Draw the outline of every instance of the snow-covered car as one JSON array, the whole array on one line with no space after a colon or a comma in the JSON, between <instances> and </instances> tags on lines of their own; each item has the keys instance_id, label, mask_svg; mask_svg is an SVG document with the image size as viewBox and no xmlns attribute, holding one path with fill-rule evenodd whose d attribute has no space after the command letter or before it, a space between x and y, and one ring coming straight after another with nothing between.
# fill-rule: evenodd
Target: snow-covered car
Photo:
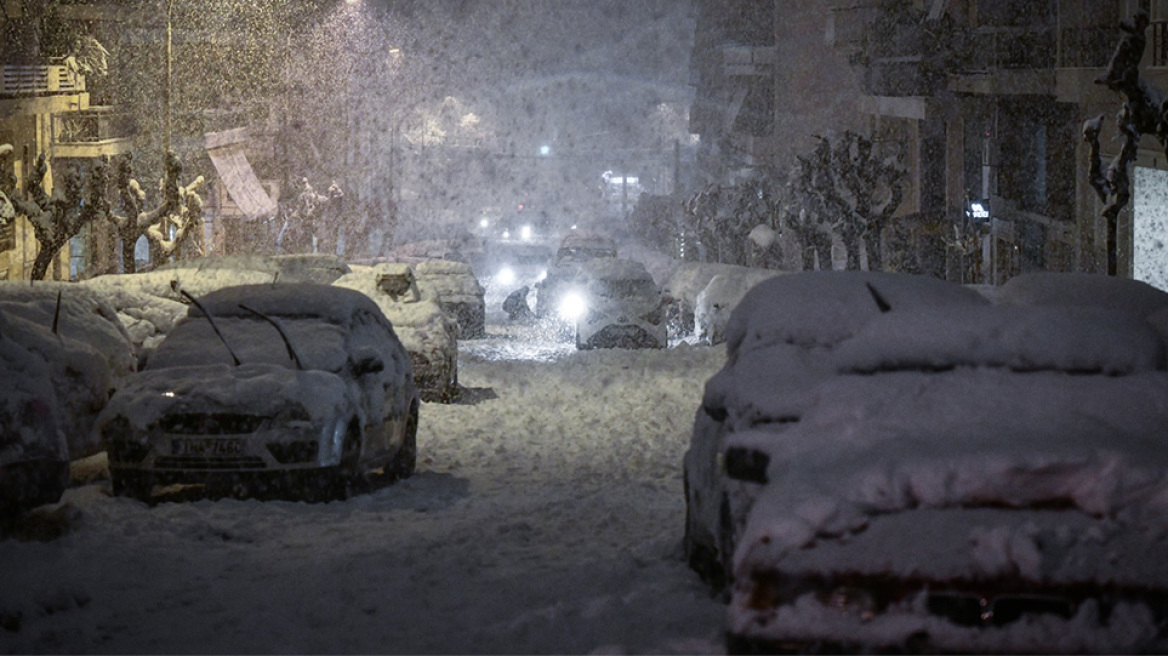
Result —
<instances>
[{"instance_id":1,"label":"snow-covered car","mask_svg":"<svg viewBox=\"0 0 1168 656\"><path fill-rule=\"evenodd\" d=\"M594 260L609 260L617 258L616 244L611 238L590 231L572 231L563 237L552 266L547 269L546 276L537 284L536 305L535 314L541 318L556 318L560 309L562 295L567 288L577 284L577 279L581 274L581 265Z\"/></svg>"},{"instance_id":2,"label":"snow-covered car","mask_svg":"<svg viewBox=\"0 0 1168 656\"><path fill-rule=\"evenodd\" d=\"M408 242L394 246L385 257L377 258L377 262L369 262L370 265L380 263L404 263L414 265L424 262L440 261L467 262L467 258L463 251L463 244L461 240L447 239L434 239Z\"/></svg>"},{"instance_id":3,"label":"snow-covered car","mask_svg":"<svg viewBox=\"0 0 1168 656\"><path fill-rule=\"evenodd\" d=\"M473 339L485 336L485 312L484 289L476 277L470 265L464 262L448 261L424 261L414 266L414 271L418 284L425 294L432 291L443 311L457 322L457 338L462 339Z\"/></svg>"},{"instance_id":4,"label":"snow-covered car","mask_svg":"<svg viewBox=\"0 0 1168 656\"><path fill-rule=\"evenodd\" d=\"M0 285L0 313L9 318L6 336L40 357L48 365L49 379L56 393L55 419L67 437L69 457L74 460L101 452L101 446L92 436L93 423L114 389L117 379L133 371L136 363L130 338L114 310L101 295L88 288L70 282L40 282L31 285L23 282L3 281Z\"/></svg>"},{"instance_id":5,"label":"snow-covered car","mask_svg":"<svg viewBox=\"0 0 1168 656\"><path fill-rule=\"evenodd\" d=\"M576 230L568 233L563 237L556 255L556 264L572 261L584 261L599 258L617 258L617 246L614 240L602 234L588 231Z\"/></svg>"},{"instance_id":6,"label":"snow-covered car","mask_svg":"<svg viewBox=\"0 0 1168 656\"><path fill-rule=\"evenodd\" d=\"M989 306L981 295L964 287L928 277L849 271L819 271L784 275L768 279L752 288L734 310L727 326L727 363L707 382L684 461L684 484L686 500L685 549L689 563L716 590L725 589L735 542L758 486L751 482L726 477L727 466L749 467L749 462L736 462L742 454L726 452L726 439L734 433L758 428L778 438L814 403L816 385L834 375L833 350L881 312L882 304L895 303L899 308Z\"/></svg>"},{"instance_id":7,"label":"snow-covered car","mask_svg":"<svg viewBox=\"0 0 1168 656\"><path fill-rule=\"evenodd\" d=\"M144 293L181 303L188 303L182 292L199 297L225 287L248 284L309 282L321 284L329 284L350 271L344 260L335 256L308 254L290 255L236 255L207 257L182 260L161 266L151 271L132 274L115 274L99 276L84 282L84 285L98 291L128 290L139 293Z\"/></svg>"},{"instance_id":8,"label":"snow-covered car","mask_svg":"<svg viewBox=\"0 0 1168 656\"><path fill-rule=\"evenodd\" d=\"M725 340L725 329L733 310L749 290L756 284L780 274L778 271L756 268L739 267L713 275L709 282L697 295L694 306L694 334L699 341L708 344L719 344Z\"/></svg>"},{"instance_id":9,"label":"snow-covered car","mask_svg":"<svg viewBox=\"0 0 1168 656\"><path fill-rule=\"evenodd\" d=\"M605 348L664 348L667 344L667 331L664 319L664 301L659 288L644 266L635 261L612 258L584 261L575 265L577 273L571 284L565 286L561 298L560 315L570 318L574 315L576 347L580 349Z\"/></svg>"},{"instance_id":10,"label":"snow-covered car","mask_svg":"<svg viewBox=\"0 0 1168 656\"><path fill-rule=\"evenodd\" d=\"M56 502L69 484L69 456L65 436L58 419L59 411L50 366L43 357L12 338L13 331L10 320L0 311L0 366L6 374L0 377L0 533L5 523L35 506Z\"/></svg>"},{"instance_id":11,"label":"snow-covered car","mask_svg":"<svg viewBox=\"0 0 1168 656\"><path fill-rule=\"evenodd\" d=\"M353 271L334 282L334 286L356 290L371 298L391 322L397 335L409 353L413 365L414 379L422 399L428 402L452 402L458 395L457 361L458 351L457 337L459 325L443 311L432 288L420 289L412 266L402 263L384 263L371 266L353 265Z\"/></svg>"},{"instance_id":12,"label":"snow-covered car","mask_svg":"<svg viewBox=\"0 0 1168 656\"><path fill-rule=\"evenodd\" d=\"M419 402L409 357L388 320L373 301L363 294L329 285L290 283L229 287L203 296L151 355L142 370L126 378L97 420L97 431L107 448L114 493L149 499L156 484L203 484L210 494L284 494L319 499L346 495L350 484L378 468L394 478L409 476L415 468Z\"/></svg>"},{"instance_id":13,"label":"snow-covered car","mask_svg":"<svg viewBox=\"0 0 1168 656\"><path fill-rule=\"evenodd\" d=\"M763 283L733 316L728 333L728 364L708 385L698 420L722 424L705 440L720 439L713 476L722 478L718 518L711 520L731 576L727 631L730 651L806 650L1028 652L1162 651L1168 606L1168 568L1149 555L1168 547L1168 534L1148 529L1168 519L1167 390L1164 341L1143 315L1086 305L991 305L971 299L963 287L904 276L840 273L815 276L800 274ZM701 483L691 470L700 463L687 455L687 493Z\"/></svg>"}]
</instances>

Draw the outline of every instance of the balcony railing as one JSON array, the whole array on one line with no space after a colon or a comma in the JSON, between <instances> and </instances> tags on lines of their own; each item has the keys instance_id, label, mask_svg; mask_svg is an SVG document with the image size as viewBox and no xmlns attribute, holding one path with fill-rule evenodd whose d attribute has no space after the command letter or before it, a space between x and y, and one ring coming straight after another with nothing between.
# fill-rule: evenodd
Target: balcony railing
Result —
<instances>
[{"instance_id":1,"label":"balcony railing","mask_svg":"<svg viewBox=\"0 0 1168 656\"><path fill-rule=\"evenodd\" d=\"M73 71L62 63L49 62L44 64L3 64L0 79L0 96L27 96L76 93L85 91L84 76Z\"/></svg>"},{"instance_id":2,"label":"balcony railing","mask_svg":"<svg viewBox=\"0 0 1168 656\"><path fill-rule=\"evenodd\" d=\"M1168 21L1154 21L1150 24L1151 34L1150 44L1151 46L1151 52L1150 65L1157 67L1168 66ZM1112 35L1112 49L1119 39L1119 36L1113 30Z\"/></svg>"},{"instance_id":3,"label":"balcony railing","mask_svg":"<svg viewBox=\"0 0 1168 656\"><path fill-rule=\"evenodd\" d=\"M53 133L56 144L90 144L125 138L131 135L132 123L129 114L104 106L92 106L87 110L57 113L52 116Z\"/></svg>"}]
</instances>

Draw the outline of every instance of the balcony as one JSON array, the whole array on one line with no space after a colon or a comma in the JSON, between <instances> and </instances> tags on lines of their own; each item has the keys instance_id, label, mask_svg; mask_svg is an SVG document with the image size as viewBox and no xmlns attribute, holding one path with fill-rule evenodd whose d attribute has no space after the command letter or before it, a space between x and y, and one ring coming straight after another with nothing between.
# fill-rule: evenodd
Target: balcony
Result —
<instances>
[{"instance_id":1,"label":"balcony","mask_svg":"<svg viewBox=\"0 0 1168 656\"><path fill-rule=\"evenodd\" d=\"M1056 62L1055 30L1036 30L1015 27L983 26L970 31L965 50L958 63L957 69L966 73L985 73L1002 70L1037 69L1053 69Z\"/></svg>"},{"instance_id":2,"label":"balcony","mask_svg":"<svg viewBox=\"0 0 1168 656\"><path fill-rule=\"evenodd\" d=\"M133 125L129 115L106 106L94 106L85 110L55 113L52 116L53 154L58 158L94 158L103 155L116 155L129 151Z\"/></svg>"},{"instance_id":3,"label":"balcony","mask_svg":"<svg viewBox=\"0 0 1168 656\"><path fill-rule=\"evenodd\" d=\"M0 97L22 97L80 93L85 91L85 81L84 76L68 68L63 62L58 63L52 62L41 64L4 64L0 78Z\"/></svg>"}]
</instances>

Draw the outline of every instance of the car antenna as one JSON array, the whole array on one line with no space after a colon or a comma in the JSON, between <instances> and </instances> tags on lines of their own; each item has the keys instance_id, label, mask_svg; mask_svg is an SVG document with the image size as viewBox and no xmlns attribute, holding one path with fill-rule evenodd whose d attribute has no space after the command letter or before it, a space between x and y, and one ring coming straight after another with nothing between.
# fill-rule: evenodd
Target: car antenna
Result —
<instances>
[{"instance_id":1,"label":"car antenna","mask_svg":"<svg viewBox=\"0 0 1168 656\"><path fill-rule=\"evenodd\" d=\"M197 299L196 299L187 291L178 287L177 280L171 280L171 288L194 304L207 318L213 330L230 354L236 366L240 366L241 362L226 340L216 324L212 316Z\"/></svg>"},{"instance_id":2,"label":"car antenna","mask_svg":"<svg viewBox=\"0 0 1168 656\"><path fill-rule=\"evenodd\" d=\"M865 282L866 286L881 312L885 313L891 310L891 306L874 287L871 283Z\"/></svg>"},{"instance_id":3,"label":"car antenna","mask_svg":"<svg viewBox=\"0 0 1168 656\"><path fill-rule=\"evenodd\" d=\"M59 320L62 297L62 291L60 288L58 291L52 327L53 334L58 334Z\"/></svg>"},{"instance_id":4,"label":"car antenna","mask_svg":"<svg viewBox=\"0 0 1168 656\"><path fill-rule=\"evenodd\" d=\"M289 356L296 364L298 370L305 370L301 360L293 346L290 339L280 323L275 319L246 305L240 303L238 307L259 317L270 323L278 332L285 343Z\"/></svg>"}]
</instances>

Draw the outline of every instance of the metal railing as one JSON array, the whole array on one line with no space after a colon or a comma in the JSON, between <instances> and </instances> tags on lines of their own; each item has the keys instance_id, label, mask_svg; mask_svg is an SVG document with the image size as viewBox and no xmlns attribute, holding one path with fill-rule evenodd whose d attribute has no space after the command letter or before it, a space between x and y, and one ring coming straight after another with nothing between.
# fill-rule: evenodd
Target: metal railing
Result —
<instances>
[{"instance_id":1,"label":"metal railing","mask_svg":"<svg viewBox=\"0 0 1168 656\"><path fill-rule=\"evenodd\" d=\"M1149 64L1155 67L1168 66L1168 21L1159 20L1151 22L1150 26L1151 34L1150 42L1151 50ZM1112 41L1117 44L1119 36L1113 33Z\"/></svg>"},{"instance_id":2,"label":"metal railing","mask_svg":"<svg viewBox=\"0 0 1168 656\"><path fill-rule=\"evenodd\" d=\"M0 78L0 96L27 95L42 95L58 93L64 94L81 92L85 90L84 76L61 63L51 61L43 64L4 64Z\"/></svg>"},{"instance_id":3,"label":"metal railing","mask_svg":"<svg viewBox=\"0 0 1168 656\"><path fill-rule=\"evenodd\" d=\"M57 144L74 144L95 143L128 137L131 133L131 119L127 113L104 106L93 106L86 110L58 113L52 116L53 135Z\"/></svg>"}]
</instances>

